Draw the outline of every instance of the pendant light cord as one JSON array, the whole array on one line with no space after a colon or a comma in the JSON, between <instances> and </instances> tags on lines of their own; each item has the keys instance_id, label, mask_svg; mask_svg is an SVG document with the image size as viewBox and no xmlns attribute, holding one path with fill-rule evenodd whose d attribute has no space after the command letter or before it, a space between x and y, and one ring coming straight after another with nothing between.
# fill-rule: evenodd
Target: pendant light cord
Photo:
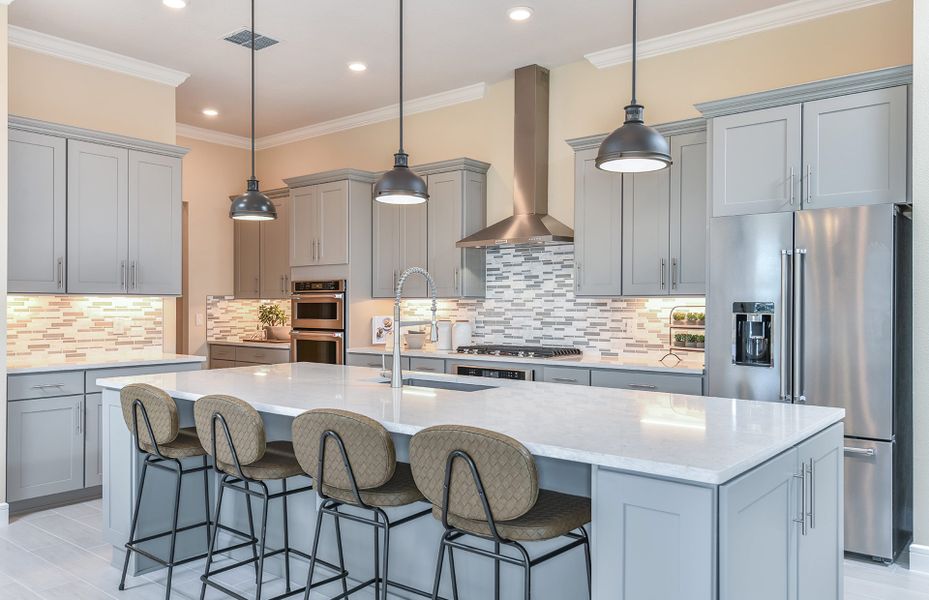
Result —
<instances>
[{"instance_id":1,"label":"pendant light cord","mask_svg":"<svg viewBox=\"0 0 929 600\"><path fill-rule=\"evenodd\" d=\"M403 58L403 8L404 4L403 0L399 0L399 153L404 153L403 140L404 140L403 113L403 67L404 63Z\"/></svg>"},{"instance_id":2,"label":"pendant light cord","mask_svg":"<svg viewBox=\"0 0 929 600\"><path fill-rule=\"evenodd\" d=\"M636 58L637 34L637 0L633 0L632 48L632 77L631 104L633 105L637 104L636 95L636 68L637 62Z\"/></svg>"},{"instance_id":3,"label":"pendant light cord","mask_svg":"<svg viewBox=\"0 0 929 600\"><path fill-rule=\"evenodd\" d=\"M251 169L252 173L251 178L255 180L255 0L251 0L251 5Z\"/></svg>"}]
</instances>

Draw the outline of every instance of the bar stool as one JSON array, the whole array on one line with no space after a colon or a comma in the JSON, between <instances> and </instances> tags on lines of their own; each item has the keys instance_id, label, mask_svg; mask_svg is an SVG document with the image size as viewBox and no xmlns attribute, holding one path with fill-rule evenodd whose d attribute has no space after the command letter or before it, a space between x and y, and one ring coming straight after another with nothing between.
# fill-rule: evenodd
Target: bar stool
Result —
<instances>
[{"instance_id":1,"label":"bar stool","mask_svg":"<svg viewBox=\"0 0 929 600\"><path fill-rule=\"evenodd\" d=\"M584 526L591 521L591 504L588 498L539 489L535 460L527 449L513 438L487 430L465 426L443 425L427 428L414 435L410 444L410 461L415 482L426 498L433 503L433 514L445 527L437 559L433 598L437 598L445 552L447 548L454 595L457 599L453 550L457 549L494 559L494 599L500 599L500 563L504 562L524 567L524 599L531 598L531 568L579 546L584 547L587 572L588 595L590 592L590 559L589 540ZM550 540L562 537L568 538L570 542L532 559L522 542ZM461 537L470 536L494 542L494 551L466 544ZM515 549L519 556L515 558L500 551L502 545Z\"/></svg>"},{"instance_id":2,"label":"bar stool","mask_svg":"<svg viewBox=\"0 0 929 600\"><path fill-rule=\"evenodd\" d=\"M315 535L305 600L309 600L309 589L314 586L313 579L317 555L323 516L330 515L334 520L339 563L343 565L340 520L344 519L372 526L374 531L374 577L348 590L346 579L342 578L342 593L331 600L346 598L367 587L374 585L374 597L386 600L388 586L426 597L431 593L388 579L390 530L429 514L431 509L422 510L391 522L383 508L407 506L425 499L414 483L409 464L397 462L392 438L385 428L377 422L360 414L334 409L316 409L305 412L294 419L291 430L295 451L300 464L313 478L322 502L318 508ZM341 512L342 505L371 511L372 518ZM383 531L383 552L380 551L380 535Z\"/></svg>"},{"instance_id":3,"label":"bar stool","mask_svg":"<svg viewBox=\"0 0 929 600\"><path fill-rule=\"evenodd\" d=\"M136 451L144 457L132 515L130 532L119 586L119 590L124 590L131 553L136 553L150 559L167 568L166 599L171 597L173 571L175 566L203 558L206 553L176 561L175 551L177 533L204 527L207 544L210 539L209 491L207 457L194 428L180 429L176 403L165 391L147 384L129 384L120 391L120 400L124 420L134 439ZM171 530L136 539L141 500L149 466L176 474L172 524ZM179 528L178 523L182 481L184 476L202 472L204 487L204 521ZM145 543L170 535L170 547L167 559L158 556L140 547ZM202 464L195 467L183 467L182 459L202 457Z\"/></svg>"},{"instance_id":4,"label":"bar stool","mask_svg":"<svg viewBox=\"0 0 929 600\"><path fill-rule=\"evenodd\" d=\"M243 596L222 585L212 577L227 571L254 563L256 576L256 599L261 600L265 558L284 554L284 575L286 582L286 592L269 600L277 600L303 592L305 588L292 589L290 581L290 555L297 555L309 560L310 556L289 546L287 498L295 494L312 491L312 485L288 490L286 478L305 475L296 459L291 442L283 441L267 442L264 425L260 415L252 406L238 398L222 395L207 395L196 401L194 407L197 434L202 445L214 459L214 465L220 485L214 513L214 525L201 586L200 599L204 598L208 585L240 600L246 600ZM251 539L252 557L211 571L218 531L222 529L236 535L241 533L220 523L223 498L226 489L245 494ZM282 499L283 548L268 551L266 544L269 501ZM255 540L251 497L261 498L262 504L259 537ZM270 493L268 481L280 481L281 491ZM344 576L344 568L339 567L338 575L318 584L323 585Z\"/></svg>"}]
</instances>

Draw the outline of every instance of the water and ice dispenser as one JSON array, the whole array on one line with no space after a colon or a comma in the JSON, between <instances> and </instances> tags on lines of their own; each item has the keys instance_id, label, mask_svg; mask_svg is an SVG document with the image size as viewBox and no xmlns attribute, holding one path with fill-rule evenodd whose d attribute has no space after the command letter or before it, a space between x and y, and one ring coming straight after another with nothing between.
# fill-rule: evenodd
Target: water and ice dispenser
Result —
<instances>
[{"instance_id":1,"label":"water and ice dispenser","mask_svg":"<svg viewBox=\"0 0 929 600\"><path fill-rule=\"evenodd\" d=\"M772 367L773 363L772 334L773 335L774 304L762 302L737 302L733 304L732 364L747 366Z\"/></svg>"}]
</instances>

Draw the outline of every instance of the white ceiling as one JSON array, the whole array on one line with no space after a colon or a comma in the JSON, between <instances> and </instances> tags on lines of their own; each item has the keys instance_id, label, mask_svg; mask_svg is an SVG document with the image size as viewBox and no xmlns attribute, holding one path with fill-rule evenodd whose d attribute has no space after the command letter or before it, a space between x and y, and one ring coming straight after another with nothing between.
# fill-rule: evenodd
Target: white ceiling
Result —
<instances>
[{"instance_id":1,"label":"white ceiling","mask_svg":"<svg viewBox=\"0 0 929 600\"><path fill-rule=\"evenodd\" d=\"M280 39L282 43L257 53L258 111L257 136L264 136L381 107L397 102L397 1L387 0L258 0L256 11L256 31ZM583 59L584 54L628 43L631 39L631 0L406 0L406 95L415 98L481 82L492 83L510 77L513 69L533 62L551 67ZM248 135L248 50L222 41L221 36L248 24L250 5L247 0L192 0L185 10L171 10L157 0L18 0L9 7L11 24L82 43L192 74L177 90L177 121L239 135ZM673 33L784 4L787 0L649 0L639 3L639 40ZM528 4L535 10L533 18L523 23L512 23L505 14L509 6ZM369 70L361 74L348 71L347 62L366 61ZM208 106L218 109L221 116L209 119L199 112Z\"/></svg>"}]
</instances>

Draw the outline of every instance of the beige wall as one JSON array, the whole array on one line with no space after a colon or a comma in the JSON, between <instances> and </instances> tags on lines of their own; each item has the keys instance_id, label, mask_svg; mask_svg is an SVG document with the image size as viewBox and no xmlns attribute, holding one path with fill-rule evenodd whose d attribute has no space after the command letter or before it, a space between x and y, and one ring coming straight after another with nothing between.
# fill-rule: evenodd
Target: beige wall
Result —
<instances>
[{"instance_id":1,"label":"beige wall","mask_svg":"<svg viewBox=\"0 0 929 600\"><path fill-rule=\"evenodd\" d=\"M207 356L206 335L206 295L233 294L233 275L234 255L233 222L228 216L229 196L243 192L248 172L248 151L187 138L177 137L177 143L191 149L184 159L183 197L188 206L188 299L187 324L189 353ZM197 314L202 316L204 323L197 325Z\"/></svg>"},{"instance_id":2,"label":"beige wall","mask_svg":"<svg viewBox=\"0 0 929 600\"><path fill-rule=\"evenodd\" d=\"M10 87L9 108L12 114L167 143L175 143L175 88L170 86L17 48L9 48Z\"/></svg>"},{"instance_id":3,"label":"beige wall","mask_svg":"<svg viewBox=\"0 0 929 600\"><path fill-rule=\"evenodd\" d=\"M698 116L693 103L795 84L845 74L911 63L912 48L911 27L912 1L896 0L888 3L733 40L648 59L640 63L639 98L645 105L648 122L657 123ZM511 214L513 149L513 83L509 80L489 86L485 99L408 117L407 121L407 149L414 164L466 155L493 164L488 177L488 219L492 222ZM564 139L609 131L622 124L622 108L629 100L629 65L599 71L584 60L552 69L550 139L550 212L565 223L573 224L573 156ZM396 121L377 124L260 151L258 174L268 187L278 186L281 178L348 166L374 170L389 168L396 145Z\"/></svg>"},{"instance_id":4,"label":"beige wall","mask_svg":"<svg viewBox=\"0 0 929 600\"><path fill-rule=\"evenodd\" d=\"M929 212L926 208L929 197L929 7L924 0L912 0L916 6L914 17L914 38L916 42L914 50L913 121L913 193L914 207L914 306L923 307L929 300ZM917 317L914 322L914 348L913 365L915 453L914 460L914 543L929 547L929 374L924 367L929 364L929 322ZM923 551L919 567L923 570L929 570L929 553ZM917 560L914 556L911 561L915 569Z\"/></svg>"},{"instance_id":5,"label":"beige wall","mask_svg":"<svg viewBox=\"0 0 929 600\"><path fill-rule=\"evenodd\" d=\"M0 315L6 314L7 270L7 223L8 163L7 154L8 140L6 127L0 127ZM8 48L7 41L8 6L0 4L0 118L5 123L8 114L9 74L7 59ZM6 435L7 429L6 384L0 390L0 505L6 505ZM6 354L0 352L0 381L5 382L7 369ZM6 321L0 318L0 343L6 347ZM0 527L4 526L8 517L7 510L0 510Z\"/></svg>"}]
</instances>

